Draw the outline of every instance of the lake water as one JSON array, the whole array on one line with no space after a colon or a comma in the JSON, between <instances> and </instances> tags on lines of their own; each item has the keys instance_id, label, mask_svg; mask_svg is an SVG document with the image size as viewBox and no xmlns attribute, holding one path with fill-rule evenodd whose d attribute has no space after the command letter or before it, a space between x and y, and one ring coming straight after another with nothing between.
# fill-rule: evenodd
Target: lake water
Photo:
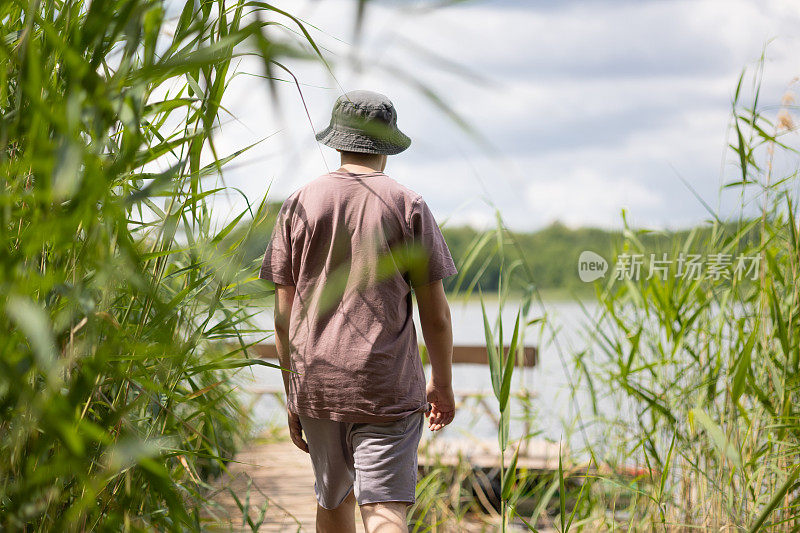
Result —
<instances>
[{"instance_id":1,"label":"lake water","mask_svg":"<svg viewBox=\"0 0 800 533\"><path fill-rule=\"evenodd\" d=\"M540 437L555 441L567 438L568 428L577 426L576 409L586 413L588 403L585 398L575 403L570 400L569 373L574 374L572 367L572 355L586 346L584 326L597 313L597 303L584 303L583 309L578 302L550 301L533 307L528 316L529 320L546 315L549 324L543 334L541 325L535 324L527 327L525 333L525 345L539 347L539 359L536 368L516 368L513 384L513 390L528 389L534 396L532 403L533 411L531 430L541 432ZM453 325L454 344L485 345L484 330L480 301L452 299L450 303ZM496 426L491 417L473 401L459 411L453 423L439 433L442 438L461 438L468 436L480 439L496 439ZM453 368L453 384L456 391L481 391L488 394L487 402L496 413L497 403L493 396L488 365L456 364ZM273 397L265 396L254 404L254 415L257 423L263 427L273 424L285 424L285 410ZM254 367L254 382L246 385L252 387L282 389L282 381L279 371L270 368ZM505 345L510 341L518 306L517 302L506 302L502 315ZM512 402L511 438L522 435L523 425L518 418L524 413L520 402ZM266 310L256 316L256 323L265 329L272 330L272 310ZM496 302L488 300L485 305L491 322L497 317L498 307ZM574 450L581 446L576 434L569 438ZM420 342L422 337L415 306L415 324ZM426 377L430 377L430 369L426 367Z\"/></svg>"}]
</instances>

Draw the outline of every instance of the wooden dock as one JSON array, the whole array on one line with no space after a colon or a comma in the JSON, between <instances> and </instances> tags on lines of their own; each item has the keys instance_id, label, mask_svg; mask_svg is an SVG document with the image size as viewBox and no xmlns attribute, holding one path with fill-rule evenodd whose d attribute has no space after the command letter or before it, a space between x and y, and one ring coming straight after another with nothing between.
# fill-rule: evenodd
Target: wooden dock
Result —
<instances>
[{"instance_id":1,"label":"wooden dock","mask_svg":"<svg viewBox=\"0 0 800 533\"><path fill-rule=\"evenodd\" d=\"M276 440L272 438L267 442L256 442L241 451L229 466L229 472L218 481L214 500L218 507L211 516L207 516L208 531L252 531L241 509L246 508L250 519L260 532L315 532L316 500L314 494L314 478L310 460L306 454L298 449L288 439ZM419 463L423 469L436 463L444 466L453 465L461 457L479 467L489 467L497 464L497 456L492 456L492 446L486 442L481 445L463 441L447 441L442 438L422 443ZM539 455L521 458L519 468L543 469L557 467L557 446L554 458L552 445L535 446ZM457 532L471 533L496 531L490 519L471 521L467 519L452 525L441 525L435 530L442 533ZM356 531L364 532L360 516L356 508Z\"/></svg>"},{"instance_id":2,"label":"wooden dock","mask_svg":"<svg viewBox=\"0 0 800 533\"><path fill-rule=\"evenodd\" d=\"M241 509L247 501L250 519L255 523L260 522L263 511L263 523L257 530L261 532L315 532L316 499L314 493L314 478L310 460L306 454L297 448L288 440L265 442L255 442L240 452L229 466L229 472L218 483L220 489L214 501L221 506L216 518L222 530L228 530L229 525L236 531L251 531L251 527L242 521L244 514ZM356 516L357 531L364 532L360 516ZM236 494L239 504L233 497L232 493Z\"/></svg>"}]
</instances>

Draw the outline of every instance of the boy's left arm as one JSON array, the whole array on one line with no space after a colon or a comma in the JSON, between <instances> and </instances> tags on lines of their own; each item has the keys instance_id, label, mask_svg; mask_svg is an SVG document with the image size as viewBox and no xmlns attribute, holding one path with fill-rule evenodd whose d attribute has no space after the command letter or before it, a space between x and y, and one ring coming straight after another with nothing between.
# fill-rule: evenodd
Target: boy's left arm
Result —
<instances>
[{"instance_id":1,"label":"boy's left arm","mask_svg":"<svg viewBox=\"0 0 800 533\"><path fill-rule=\"evenodd\" d=\"M282 285L276 283L274 315L275 323L275 342L280 366L285 369L291 369L289 343L289 324L295 292L295 287L291 285ZM301 450L308 452L308 447L302 436L302 430L298 416L287 409L289 430L292 441ZM290 375L287 371L281 370L282 374L287 401L288 400Z\"/></svg>"}]
</instances>

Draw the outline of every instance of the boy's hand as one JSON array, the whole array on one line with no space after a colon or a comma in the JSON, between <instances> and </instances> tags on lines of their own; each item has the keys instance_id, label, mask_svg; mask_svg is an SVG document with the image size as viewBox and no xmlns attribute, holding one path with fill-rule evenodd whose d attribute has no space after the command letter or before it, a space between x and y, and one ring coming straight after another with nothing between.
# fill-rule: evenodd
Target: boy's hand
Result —
<instances>
[{"instance_id":1,"label":"boy's hand","mask_svg":"<svg viewBox=\"0 0 800 533\"><path fill-rule=\"evenodd\" d=\"M288 416L288 423L291 440L299 449L309 454L309 450L307 444L302 437L302 429L298 415L287 410Z\"/></svg>"},{"instance_id":2,"label":"boy's hand","mask_svg":"<svg viewBox=\"0 0 800 533\"><path fill-rule=\"evenodd\" d=\"M455 403L453 391L451 385L444 386L435 384L431 380L427 386L427 400L431 405L431 412L426 414L429 418L429 428L433 431L438 431L448 424L454 419L455 411Z\"/></svg>"}]
</instances>

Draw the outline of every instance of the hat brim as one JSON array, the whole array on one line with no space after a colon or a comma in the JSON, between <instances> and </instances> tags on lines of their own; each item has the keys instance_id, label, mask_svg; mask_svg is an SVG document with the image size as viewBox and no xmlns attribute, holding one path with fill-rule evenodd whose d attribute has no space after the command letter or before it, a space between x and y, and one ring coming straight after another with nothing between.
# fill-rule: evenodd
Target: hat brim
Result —
<instances>
[{"instance_id":1,"label":"hat brim","mask_svg":"<svg viewBox=\"0 0 800 533\"><path fill-rule=\"evenodd\" d=\"M362 153L375 154L395 155L407 149L411 143L411 139L400 131L396 129L392 131L388 137L379 139L360 133L345 131L329 126L316 135L316 139L327 146L339 150Z\"/></svg>"}]
</instances>

